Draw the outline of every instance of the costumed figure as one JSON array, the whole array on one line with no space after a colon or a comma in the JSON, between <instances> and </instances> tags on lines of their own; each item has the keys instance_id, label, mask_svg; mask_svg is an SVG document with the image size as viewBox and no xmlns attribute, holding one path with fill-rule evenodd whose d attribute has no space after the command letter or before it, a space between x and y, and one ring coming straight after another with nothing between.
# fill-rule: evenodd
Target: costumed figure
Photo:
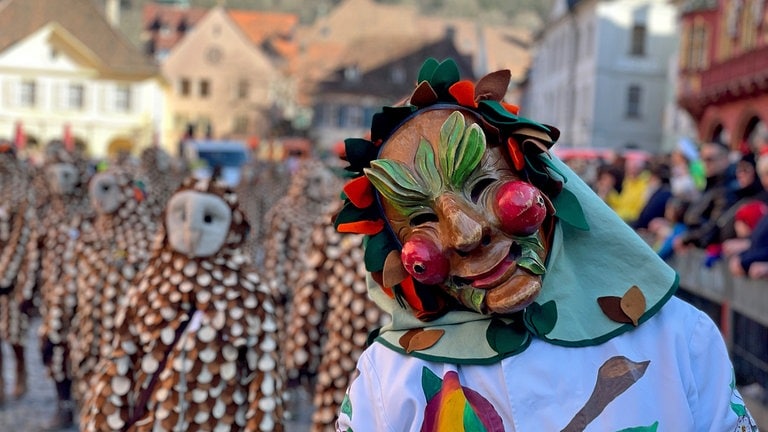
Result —
<instances>
[{"instance_id":1,"label":"costumed figure","mask_svg":"<svg viewBox=\"0 0 768 432\"><path fill-rule=\"evenodd\" d=\"M173 193L177 190L183 179L184 175L180 167L180 162L176 160L161 147L153 145L144 149L141 153L140 158L140 170L142 179L146 181L147 197L148 205L150 208L154 219L158 217L163 211L167 202Z\"/></svg>"},{"instance_id":2,"label":"costumed figure","mask_svg":"<svg viewBox=\"0 0 768 432\"><path fill-rule=\"evenodd\" d=\"M757 430L735 386L733 369L719 330L708 316L673 295L678 285L678 275L567 166L547 151L559 137L558 129L519 116L517 107L502 102L510 81L510 71L496 71L475 82L461 80L455 62L428 59L420 70L417 88L405 105L385 108L374 116L370 140L347 139L346 158L361 184L334 221L339 230L367 234L364 261L370 275L369 294L393 317L376 335L357 363L358 372L341 407L336 429L343 431L513 431L556 431Z\"/></svg>"},{"instance_id":3,"label":"costumed figure","mask_svg":"<svg viewBox=\"0 0 768 432\"><path fill-rule=\"evenodd\" d=\"M332 216L339 211L339 207L333 207L314 228L311 238L312 242L307 257L307 269L297 290L290 309L288 333L283 357L290 377L303 376L310 379L314 409L312 416L312 431L332 431L336 417L357 361L365 347L368 334L388 322L388 316L382 312L368 296L362 244L363 236L336 232L332 222Z\"/></svg>"},{"instance_id":4,"label":"costumed figure","mask_svg":"<svg viewBox=\"0 0 768 432\"><path fill-rule=\"evenodd\" d=\"M26 291L39 289L41 324L38 330L40 338L42 358L49 375L55 383L57 398L57 410L46 428L54 431L72 424L74 404L71 393L72 378L69 357L68 335L75 306L74 284L66 282L66 276L74 271L72 259L75 242L79 234L78 223L90 211L84 186L87 182L89 174L87 161L77 153L71 153L65 149L62 143L55 141L46 146L45 160L41 172L45 179L47 195L35 197L39 221L36 225L35 235L37 248L29 248L26 264L32 267L39 267L39 282L30 279L20 287Z\"/></svg>"},{"instance_id":5,"label":"costumed figure","mask_svg":"<svg viewBox=\"0 0 768 432\"><path fill-rule=\"evenodd\" d=\"M13 351L15 363L15 386L12 394L14 398L20 398L26 391L25 341L29 322L29 310L32 306L30 290L26 292L18 286L24 279L35 279L34 268L23 264L30 243L34 238L33 234L34 210L30 194L28 176L22 162L17 158L11 143L2 142L0 146L0 183L3 187L0 191L0 340L9 344ZM0 375L0 403L4 402L4 380ZM3 371L3 354L0 348L0 371Z\"/></svg>"},{"instance_id":6,"label":"costumed figure","mask_svg":"<svg viewBox=\"0 0 768 432\"><path fill-rule=\"evenodd\" d=\"M153 248L150 263L128 294L129 299L116 315L117 328L110 356L103 358L92 383L93 390L84 404L80 423L83 431L169 431L173 430L238 431L282 431L281 380L276 372L278 343L274 301L242 249L248 226L235 193L223 185L205 180L188 179L171 198L166 208L160 233Z\"/></svg>"},{"instance_id":7,"label":"costumed figure","mask_svg":"<svg viewBox=\"0 0 768 432\"><path fill-rule=\"evenodd\" d=\"M76 400L80 401L90 388L90 379L100 358L111 356L111 345L115 335L115 313L125 302L128 288L133 285L135 276L145 268L149 261L151 243L156 232L156 223L146 201L142 183L135 181L132 175L119 168L111 168L93 175L88 185L89 197L95 216L82 221L72 258L73 262L68 267L73 272L65 276L64 282L75 284L76 306L69 334L70 353Z\"/></svg>"},{"instance_id":8,"label":"costumed figure","mask_svg":"<svg viewBox=\"0 0 768 432\"><path fill-rule=\"evenodd\" d=\"M285 335L288 312L295 291L305 270L305 255L309 249L312 229L316 222L322 219L328 208L335 206L334 199L340 185L337 177L318 159L307 158L302 160L296 172L293 176L286 196L282 198L267 212L264 222L268 228L268 236L265 242L264 277L278 302L277 308L278 334Z\"/></svg>"}]
</instances>

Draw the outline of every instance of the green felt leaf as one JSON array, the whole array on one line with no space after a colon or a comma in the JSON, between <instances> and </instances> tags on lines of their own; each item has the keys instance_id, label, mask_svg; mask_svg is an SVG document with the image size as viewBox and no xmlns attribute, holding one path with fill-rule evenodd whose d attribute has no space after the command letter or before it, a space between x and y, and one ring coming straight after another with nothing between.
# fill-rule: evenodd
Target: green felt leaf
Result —
<instances>
[{"instance_id":1,"label":"green felt leaf","mask_svg":"<svg viewBox=\"0 0 768 432\"><path fill-rule=\"evenodd\" d=\"M453 59L447 59L440 63L433 73L431 79L429 80L432 87L437 92L439 96L442 94L446 94L449 87L460 80L460 73L457 65Z\"/></svg>"},{"instance_id":2,"label":"green felt leaf","mask_svg":"<svg viewBox=\"0 0 768 432\"><path fill-rule=\"evenodd\" d=\"M562 179L563 183L567 183L568 179L566 175L556 166L550 157L546 154L541 153L539 158L548 168L558 174Z\"/></svg>"},{"instance_id":3,"label":"green felt leaf","mask_svg":"<svg viewBox=\"0 0 768 432\"><path fill-rule=\"evenodd\" d=\"M619 431L617 432L656 432L658 427L659 422L657 421L652 424L653 425L636 427L626 428Z\"/></svg>"},{"instance_id":4,"label":"green felt leaf","mask_svg":"<svg viewBox=\"0 0 768 432\"><path fill-rule=\"evenodd\" d=\"M422 65L418 75L417 84L423 81L430 81L435 71L438 67L440 63L434 58L431 57L426 59Z\"/></svg>"},{"instance_id":5,"label":"green felt leaf","mask_svg":"<svg viewBox=\"0 0 768 432\"><path fill-rule=\"evenodd\" d=\"M741 416L745 416L747 415L747 411L745 405L731 402L730 404L731 406L732 411L741 417Z\"/></svg>"},{"instance_id":6,"label":"green felt leaf","mask_svg":"<svg viewBox=\"0 0 768 432\"><path fill-rule=\"evenodd\" d=\"M366 168L364 172L378 192L392 204L395 209L403 215L407 216L412 212L414 207L421 207L429 198L429 188L412 174L407 166L401 162L387 159L380 159L371 162L370 168Z\"/></svg>"},{"instance_id":7,"label":"green felt leaf","mask_svg":"<svg viewBox=\"0 0 768 432\"><path fill-rule=\"evenodd\" d=\"M415 166L417 173L421 179L423 184L427 186L429 196L434 198L438 195L442 188L442 180L438 172L436 164L434 151L431 145L422 137L415 156Z\"/></svg>"},{"instance_id":8,"label":"green felt leaf","mask_svg":"<svg viewBox=\"0 0 768 432\"><path fill-rule=\"evenodd\" d=\"M487 432L487 430L470 404L466 399L463 412L463 430L466 432Z\"/></svg>"},{"instance_id":9,"label":"green felt leaf","mask_svg":"<svg viewBox=\"0 0 768 432\"><path fill-rule=\"evenodd\" d=\"M422 369L422 388L424 392L426 401L429 401L437 395L440 391L442 386L443 380L428 368L425 365Z\"/></svg>"},{"instance_id":10,"label":"green felt leaf","mask_svg":"<svg viewBox=\"0 0 768 432\"><path fill-rule=\"evenodd\" d=\"M383 270L385 259L389 252L397 248L396 244L392 240L387 230L385 230L375 235L366 237L364 257L364 261L366 268L369 272L377 272Z\"/></svg>"},{"instance_id":11,"label":"green felt leaf","mask_svg":"<svg viewBox=\"0 0 768 432\"><path fill-rule=\"evenodd\" d=\"M552 201L556 211L554 215L564 222L582 231L589 231L589 225L584 214L584 212L578 200L574 194L567 189L563 188L557 196Z\"/></svg>"},{"instance_id":12,"label":"green felt leaf","mask_svg":"<svg viewBox=\"0 0 768 432\"><path fill-rule=\"evenodd\" d=\"M539 336L543 336L551 332L554 327L557 320L557 309L555 301L549 301L541 305L533 303L525 309L525 320L529 325L532 331Z\"/></svg>"},{"instance_id":13,"label":"green felt leaf","mask_svg":"<svg viewBox=\"0 0 768 432\"><path fill-rule=\"evenodd\" d=\"M514 323L508 324L501 320L497 319L492 319L486 331L486 339L490 347L498 353L503 355L509 353L519 352L525 349L530 341L528 334L522 326L515 326Z\"/></svg>"},{"instance_id":14,"label":"green felt leaf","mask_svg":"<svg viewBox=\"0 0 768 432\"><path fill-rule=\"evenodd\" d=\"M352 417L352 407L350 399L348 394L345 394L340 409L342 413L347 415L351 420Z\"/></svg>"},{"instance_id":15,"label":"green felt leaf","mask_svg":"<svg viewBox=\"0 0 768 432\"><path fill-rule=\"evenodd\" d=\"M349 138L345 140L345 146L346 158L350 165L349 169L353 171L360 172L364 168L368 167L371 160L375 159L378 151L377 147L371 142L367 140L358 138Z\"/></svg>"},{"instance_id":16,"label":"green felt leaf","mask_svg":"<svg viewBox=\"0 0 768 432\"><path fill-rule=\"evenodd\" d=\"M334 222L334 225L337 229L340 224L365 220L375 220L380 218L380 216L377 209L373 206L363 209L359 209L350 202L346 202L339 213L338 213Z\"/></svg>"}]
</instances>

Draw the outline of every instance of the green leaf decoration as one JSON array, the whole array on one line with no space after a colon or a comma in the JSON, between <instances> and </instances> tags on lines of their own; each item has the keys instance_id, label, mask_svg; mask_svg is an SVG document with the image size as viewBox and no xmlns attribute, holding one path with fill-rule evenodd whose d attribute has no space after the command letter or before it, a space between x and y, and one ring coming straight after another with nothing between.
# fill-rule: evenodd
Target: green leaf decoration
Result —
<instances>
[{"instance_id":1,"label":"green leaf decoration","mask_svg":"<svg viewBox=\"0 0 768 432\"><path fill-rule=\"evenodd\" d=\"M368 167L371 160L375 159L378 151L378 148L370 141L359 138L349 138L345 140L345 146L346 158L350 165L346 168L351 171L358 172L362 171L362 169Z\"/></svg>"},{"instance_id":2,"label":"green leaf decoration","mask_svg":"<svg viewBox=\"0 0 768 432\"><path fill-rule=\"evenodd\" d=\"M422 137L415 156L415 166L417 173L421 179L423 184L427 186L428 193L430 197L436 197L442 188L442 180L438 173L436 164L434 151L431 145Z\"/></svg>"},{"instance_id":3,"label":"green leaf decoration","mask_svg":"<svg viewBox=\"0 0 768 432\"><path fill-rule=\"evenodd\" d=\"M554 327L557 320L557 307L555 301L549 301L541 305L533 303L525 309L525 320L532 332L540 336L543 336L551 332Z\"/></svg>"},{"instance_id":4,"label":"green leaf decoration","mask_svg":"<svg viewBox=\"0 0 768 432\"><path fill-rule=\"evenodd\" d=\"M364 209L359 209L350 202L346 202L341 210L337 215L333 225L337 228L340 224L365 220L375 220L381 217L377 209L374 205Z\"/></svg>"},{"instance_id":5,"label":"green leaf decoration","mask_svg":"<svg viewBox=\"0 0 768 432\"><path fill-rule=\"evenodd\" d=\"M427 367L423 365L422 372L422 377L421 381L422 389L425 395L426 401L429 401L437 395L440 391L442 386L443 380L433 372Z\"/></svg>"},{"instance_id":6,"label":"green leaf decoration","mask_svg":"<svg viewBox=\"0 0 768 432\"><path fill-rule=\"evenodd\" d=\"M441 127L438 147L439 157L445 181L450 185L456 187L461 187L469 176L477 167L481 160L486 148L485 136L478 125L472 124L467 128L463 115L457 111L451 114Z\"/></svg>"},{"instance_id":7,"label":"green leaf decoration","mask_svg":"<svg viewBox=\"0 0 768 432\"><path fill-rule=\"evenodd\" d=\"M554 164L549 156L542 153L539 158L548 168L558 174L562 179L563 183L567 183L568 179L566 175L556 166Z\"/></svg>"},{"instance_id":8,"label":"green leaf decoration","mask_svg":"<svg viewBox=\"0 0 768 432\"><path fill-rule=\"evenodd\" d=\"M397 246L391 238L387 230L385 230L375 235L366 237L364 257L364 261L366 268L369 272L377 272L382 270L384 265L385 259L388 253L393 250L397 249Z\"/></svg>"},{"instance_id":9,"label":"green leaf decoration","mask_svg":"<svg viewBox=\"0 0 768 432\"><path fill-rule=\"evenodd\" d=\"M491 321L486 331L486 339L489 345L493 350L502 355L520 352L526 348L530 342L530 336L524 327L512 323L508 324L501 320L494 318Z\"/></svg>"},{"instance_id":10,"label":"green leaf decoration","mask_svg":"<svg viewBox=\"0 0 768 432\"><path fill-rule=\"evenodd\" d=\"M582 231L589 231L589 225L584 214L584 212L578 200L574 194L567 189L563 188L557 196L552 201L556 211L555 216L566 223Z\"/></svg>"},{"instance_id":11,"label":"green leaf decoration","mask_svg":"<svg viewBox=\"0 0 768 432\"><path fill-rule=\"evenodd\" d=\"M453 59L447 59L440 63L437 67L429 80L431 85L439 97L445 95L453 99L448 92L449 87L460 80L460 73L457 65Z\"/></svg>"},{"instance_id":12,"label":"green leaf decoration","mask_svg":"<svg viewBox=\"0 0 768 432\"><path fill-rule=\"evenodd\" d=\"M464 402L463 417L463 430L467 432L487 432L487 430L480 420L477 414L470 404L466 399Z\"/></svg>"},{"instance_id":13,"label":"green leaf decoration","mask_svg":"<svg viewBox=\"0 0 768 432\"><path fill-rule=\"evenodd\" d=\"M392 204L395 209L403 215L408 216L414 208L423 206L425 201L429 199L429 188L412 175L407 166L401 162L387 159L380 159L371 162L370 167L363 170L378 192Z\"/></svg>"},{"instance_id":14,"label":"green leaf decoration","mask_svg":"<svg viewBox=\"0 0 768 432\"><path fill-rule=\"evenodd\" d=\"M419 72L417 80L417 84L423 81L429 81L432 77L435 71L438 67L440 63L434 58L430 57L425 60Z\"/></svg>"},{"instance_id":15,"label":"green leaf decoration","mask_svg":"<svg viewBox=\"0 0 768 432\"><path fill-rule=\"evenodd\" d=\"M747 411L745 405L731 402L730 404L731 406L732 411L738 415L740 417L745 416L747 415Z\"/></svg>"},{"instance_id":16,"label":"green leaf decoration","mask_svg":"<svg viewBox=\"0 0 768 432\"><path fill-rule=\"evenodd\" d=\"M521 246L522 252L521 256L517 261L517 265L524 268L537 275L542 275L547 271L542 257L547 255L544 246L538 233L529 236L516 238L517 243Z\"/></svg>"},{"instance_id":17,"label":"green leaf decoration","mask_svg":"<svg viewBox=\"0 0 768 432\"><path fill-rule=\"evenodd\" d=\"M617 432L656 432L658 427L659 422L657 421L652 424L653 425L646 426L634 427L623 429Z\"/></svg>"},{"instance_id":18,"label":"green leaf decoration","mask_svg":"<svg viewBox=\"0 0 768 432\"><path fill-rule=\"evenodd\" d=\"M352 416L352 407L350 399L348 394L345 394L340 408L342 413L347 415L350 419Z\"/></svg>"}]
</instances>

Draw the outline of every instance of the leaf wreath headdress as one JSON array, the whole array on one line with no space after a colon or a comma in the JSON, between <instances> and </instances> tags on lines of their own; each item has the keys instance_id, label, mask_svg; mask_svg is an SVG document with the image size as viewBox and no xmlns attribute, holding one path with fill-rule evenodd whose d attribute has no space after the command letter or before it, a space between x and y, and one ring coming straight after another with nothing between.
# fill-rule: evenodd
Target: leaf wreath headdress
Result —
<instances>
[{"instance_id":1,"label":"leaf wreath headdress","mask_svg":"<svg viewBox=\"0 0 768 432\"><path fill-rule=\"evenodd\" d=\"M548 151L557 140L560 134L557 128L518 116L519 108L503 101L510 81L510 70L502 70L491 73L480 79L476 84L468 80L461 80L457 65L451 58L441 62L429 57L423 64L418 75L418 85L406 104L395 106L386 106L372 117L371 139L351 138L345 139L345 156L352 179L345 185L342 197L346 202L334 221L338 232L366 235L364 261L367 270L387 295L396 299L403 307L407 303L420 320L431 320L445 313L445 303L452 301L447 295L415 280L394 265L388 265L394 253L399 256L402 246L388 225L372 184L364 172L378 157L381 145L406 121L428 110L452 106L475 113L483 122L482 127L486 134L495 135L506 148L513 165L520 177L535 185L549 197L555 207L557 217L581 229L587 229L586 222L577 200L561 187L566 178L552 165Z\"/></svg>"}]
</instances>

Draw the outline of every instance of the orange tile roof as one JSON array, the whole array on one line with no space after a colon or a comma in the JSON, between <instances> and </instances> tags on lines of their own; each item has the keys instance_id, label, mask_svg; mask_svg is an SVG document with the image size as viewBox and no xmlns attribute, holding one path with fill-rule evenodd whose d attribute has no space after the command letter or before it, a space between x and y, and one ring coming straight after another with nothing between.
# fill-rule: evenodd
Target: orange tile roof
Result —
<instances>
[{"instance_id":1,"label":"orange tile roof","mask_svg":"<svg viewBox=\"0 0 768 432\"><path fill-rule=\"evenodd\" d=\"M240 10L230 10L228 13L230 17L243 31L254 44L257 45L274 36L288 37L292 36L298 24L298 16L293 14Z\"/></svg>"}]
</instances>

